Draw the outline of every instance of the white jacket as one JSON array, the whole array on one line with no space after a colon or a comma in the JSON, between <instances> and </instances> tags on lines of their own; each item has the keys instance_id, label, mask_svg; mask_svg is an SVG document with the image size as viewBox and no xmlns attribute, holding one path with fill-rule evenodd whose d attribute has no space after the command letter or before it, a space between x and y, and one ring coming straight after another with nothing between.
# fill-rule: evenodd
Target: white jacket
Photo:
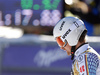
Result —
<instances>
[{"instance_id":1,"label":"white jacket","mask_svg":"<svg viewBox=\"0 0 100 75\"><path fill-rule=\"evenodd\" d=\"M89 46L89 44L85 44L81 46L76 50L75 54L75 58L72 65L72 70L71 75L100 75L100 56L94 49Z\"/></svg>"}]
</instances>

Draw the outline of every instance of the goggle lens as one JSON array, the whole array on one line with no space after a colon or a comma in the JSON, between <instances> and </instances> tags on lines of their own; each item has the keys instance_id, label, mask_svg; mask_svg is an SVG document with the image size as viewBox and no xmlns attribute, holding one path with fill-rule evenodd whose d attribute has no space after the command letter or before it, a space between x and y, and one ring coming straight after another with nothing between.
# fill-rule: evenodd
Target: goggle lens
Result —
<instances>
[{"instance_id":1,"label":"goggle lens","mask_svg":"<svg viewBox=\"0 0 100 75\"><path fill-rule=\"evenodd\" d=\"M67 41L65 42L62 41L60 37L57 37L56 40L59 46L61 47L65 47L67 45Z\"/></svg>"}]
</instances>

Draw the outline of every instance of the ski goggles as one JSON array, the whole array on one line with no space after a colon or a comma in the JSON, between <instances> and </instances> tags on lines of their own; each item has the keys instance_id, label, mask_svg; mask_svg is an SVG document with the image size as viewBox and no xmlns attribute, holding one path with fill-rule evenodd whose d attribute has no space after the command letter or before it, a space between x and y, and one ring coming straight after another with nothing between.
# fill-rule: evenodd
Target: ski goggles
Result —
<instances>
[{"instance_id":1,"label":"ski goggles","mask_svg":"<svg viewBox=\"0 0 100 75\"><path fill-rule=\"evenodd\" d=\"M56 40L59 46L61 47L65 47L67 44L67 40L66 40L63 42L61 38L61 36L60 36L56 38Z\"/></svg>"}]
</instances>

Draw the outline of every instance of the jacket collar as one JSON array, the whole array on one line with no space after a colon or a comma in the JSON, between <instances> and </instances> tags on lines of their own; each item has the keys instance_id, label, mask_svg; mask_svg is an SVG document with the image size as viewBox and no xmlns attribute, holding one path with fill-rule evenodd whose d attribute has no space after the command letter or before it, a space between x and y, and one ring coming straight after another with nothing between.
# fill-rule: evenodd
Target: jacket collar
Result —
<instances>
[{"instance_id":1,"label":"jacket collar","mask_svg":"<svg viewBox=\"0 0 100 75\"><path fill-rule=\"evenodd\" d=\"M85 43L83 44L77 48L77 50L75 52L75 56L78 56L79 55L88 49L89 45L88 43Z\"/></svg>"}]
</instances>

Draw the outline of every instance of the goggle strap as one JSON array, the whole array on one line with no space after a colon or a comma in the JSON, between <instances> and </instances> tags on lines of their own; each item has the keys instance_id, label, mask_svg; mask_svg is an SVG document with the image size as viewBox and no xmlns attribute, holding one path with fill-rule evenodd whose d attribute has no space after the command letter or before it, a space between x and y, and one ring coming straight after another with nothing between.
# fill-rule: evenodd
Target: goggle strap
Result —
<instances>
[{"instance_id":1,"label":"goggle strap","mask_svg":"<svg viewBox=\"0 0 100 75\"><path fill-rule=\"evenodd\" d=\"M63 47L65 47L67 44L67 40L65 38L65 43Z\"/></svg>"}]
</instances>

